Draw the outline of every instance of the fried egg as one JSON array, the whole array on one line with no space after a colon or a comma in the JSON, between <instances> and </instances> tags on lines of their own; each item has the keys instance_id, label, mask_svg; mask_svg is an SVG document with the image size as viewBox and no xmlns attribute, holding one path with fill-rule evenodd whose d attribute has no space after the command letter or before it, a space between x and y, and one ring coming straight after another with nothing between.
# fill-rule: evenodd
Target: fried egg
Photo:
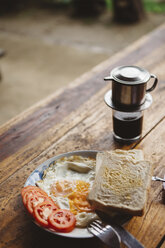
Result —
<instances>
[{"instance_id":1,"label":"fried egg","mask_svg":"<svg viewBox=\"0 0 165 248\"><path fill-rule=\"evenodd\" d=\"M95 178L95 174L96 160L92 158L88 158L80 156L72 156L68 157L64 157L56 161L44 171L42 180L38 181L36 184L48 194L61 209L68 209L75 215L76 219L76 227L86 227L89 222L90 221L97 218L97 216L94 211L94 210L89 203L87 199L88 194L93 184L94 178Z\"/></svg>"}]
</instances>

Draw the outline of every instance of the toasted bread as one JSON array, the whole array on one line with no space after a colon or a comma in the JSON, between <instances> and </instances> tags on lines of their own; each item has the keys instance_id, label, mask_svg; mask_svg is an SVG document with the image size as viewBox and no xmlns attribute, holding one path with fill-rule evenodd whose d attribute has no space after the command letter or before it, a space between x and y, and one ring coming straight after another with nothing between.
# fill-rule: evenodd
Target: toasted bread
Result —
<instances>
[{"instance_id":1,"label":"toasted bread","mask_svg":"<svg viewBox=\"0 0 165 248\"><path fill-rule=\"evenodd\" d=\"M121 158L121 159L125 159L130 160L130 159L134 161L144 160L144 155L142 150L138 149L126 150L117 149L115 150L100 152L97 154L96 172L96 175L102 163L103 157L110 153L115 157L116 157L117 160Z\"/></svg>"},{"instance_id":2,"label":"toasted bread","mask_svg":"<svg viewBox=\"0 0 165 248\"><path fill-rule=\"evenodd\" d=\"M98 152L96 159L96 165L97 171L94 183L88 197L89 201L95 208L104 212L111 215L111 212L121 212L133 215L143 215L145 207L147 200L147 195L151 180L152 174L152 164L148 161L144 161L143 154L140 150L136 150L126 151L117 150L112 152Z\"/></svg>"}]
</instances>

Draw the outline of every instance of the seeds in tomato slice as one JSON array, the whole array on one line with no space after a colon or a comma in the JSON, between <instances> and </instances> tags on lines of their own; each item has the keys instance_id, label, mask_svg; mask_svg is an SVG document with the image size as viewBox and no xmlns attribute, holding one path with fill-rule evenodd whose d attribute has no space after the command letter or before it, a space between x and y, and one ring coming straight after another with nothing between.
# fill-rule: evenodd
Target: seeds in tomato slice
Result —
<instances>
[{"instance_id":1,"label":"seeds in tomato slice","mask_svg":"<svg viewBox=\"0 0 165 248\"><path fill-rule=\"evenodd\" d=\"M21 189L21 195L23 196L25 192L29 191L28 190L36 188L36 186L29 185Z\"/></svg>"},{"instance_id":2,"label":"seeds in tomato slice","mask_svg":"<svg viewBox=\"0 0 165 248\"><path fill-rule=\"evenodd\" d=\"M27 187L26 185L23 189L22 187L21 193L22 195L29 190L43 191L44 192L42 189L37 186L29 185ZM45 193L46 193L46 192L45 191Z\"/></svg>"},{"instance_id":3,"label":"seeds in tomato slice","mask_svg":"<svg viewBox=\"0 0 165 248\"><path fill-rule=\"evenodd\" d=\"M27 209L30 214L33 214L33 211L35 207L39 204L44 202L45 201L51 201L50 198L44 195L32 195L30 198L29 196L27 200L26 207Z\"/></svg>"},{"instance_id":4,"label":"seeds in tomato slice","mask_svg":"<svg viewBox=\"0 0 165 248\"><path fill-rule=\"evenodd\" d=\"M71 232L74 228L76 223L76 219L74 215L69 210L63 209L59 209L55 211L54 211L49 215L48 220L49 223L51 227L52 228L56 231L61 232Z\"/></svg>"},{"instance_id":5,"label":"seeds in tomato slice","mask_svg":"<svg viewBox=\"0 0 165 248\"><path fill-rule=\"evenodd\" d=\"M34 208L34 217L37 222L41 225L45 227L48 227L49 226L48 219L49 216L52 212L57 210L58 208L55 204L49 201L45 201L45 202L39 204L35 207Z\"/></svg>"},{"instance_id":6,"label":"seeds in tomato slice","mask_svg":"<svg viewBox=\"0 0 165 248\"><path fill-rule=\"evenodd\" d=\"M47 197L48 197L47 193L41 190L31 189L27 190L25 193L24 191L23 198L23 202L25 206L26 206L28 198L32 197L34 195L38 195L36 196L41 195L43 195Z\"/></svg>"}]
</instances>

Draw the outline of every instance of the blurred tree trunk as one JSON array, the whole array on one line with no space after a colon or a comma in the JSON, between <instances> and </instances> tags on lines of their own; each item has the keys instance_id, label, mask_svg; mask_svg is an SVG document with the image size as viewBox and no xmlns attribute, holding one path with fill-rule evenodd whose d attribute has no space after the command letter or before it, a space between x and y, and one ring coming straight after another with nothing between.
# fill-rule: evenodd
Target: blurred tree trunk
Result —
<instances>
[{"instance_id":1,"label":"blurred tree trunk","mask_svg":"<svg viewBox=\"0 0 165 248\"><path fill-rule=\"evenodd\" d=\"M128 23L135 22L141 20L144 16L144 12L143 1L141 0L113 0L114 15L114 19L119 22L130 22Z\"/></svg>"}]
</instances>

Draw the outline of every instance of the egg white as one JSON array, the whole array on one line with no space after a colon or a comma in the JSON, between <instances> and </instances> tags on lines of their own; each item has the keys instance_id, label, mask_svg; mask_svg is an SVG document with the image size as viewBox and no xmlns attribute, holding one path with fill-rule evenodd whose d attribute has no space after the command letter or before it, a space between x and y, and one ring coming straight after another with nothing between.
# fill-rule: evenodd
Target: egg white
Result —
<instances>
[{"instance_id":1,"label":"egg white","mask_svg":"<svg viewBox=\"0 0 165 248\"><path fill-rule=\"evenodd\" d=\"M42 180L38 181L36 184L48 194L55 202L61 209L66 209L70 210L69 202L69 198L60 196L56 197L51 194L51 188L52 184L56 182L56 181L65 180L72 182L76 180L80 180L89 183L89 191L91 187L92 187L95 176L95 168L96 162L94 159L86 158L79 156L70 156L72 157L67 157L57 160L53 166L51 166L44 171L44 175ZM89 222L90 221L98 217L97 216L94 212L81 212L76 215L76 226L79 227L86 227Z\"/></svg>"}]
</instances>

